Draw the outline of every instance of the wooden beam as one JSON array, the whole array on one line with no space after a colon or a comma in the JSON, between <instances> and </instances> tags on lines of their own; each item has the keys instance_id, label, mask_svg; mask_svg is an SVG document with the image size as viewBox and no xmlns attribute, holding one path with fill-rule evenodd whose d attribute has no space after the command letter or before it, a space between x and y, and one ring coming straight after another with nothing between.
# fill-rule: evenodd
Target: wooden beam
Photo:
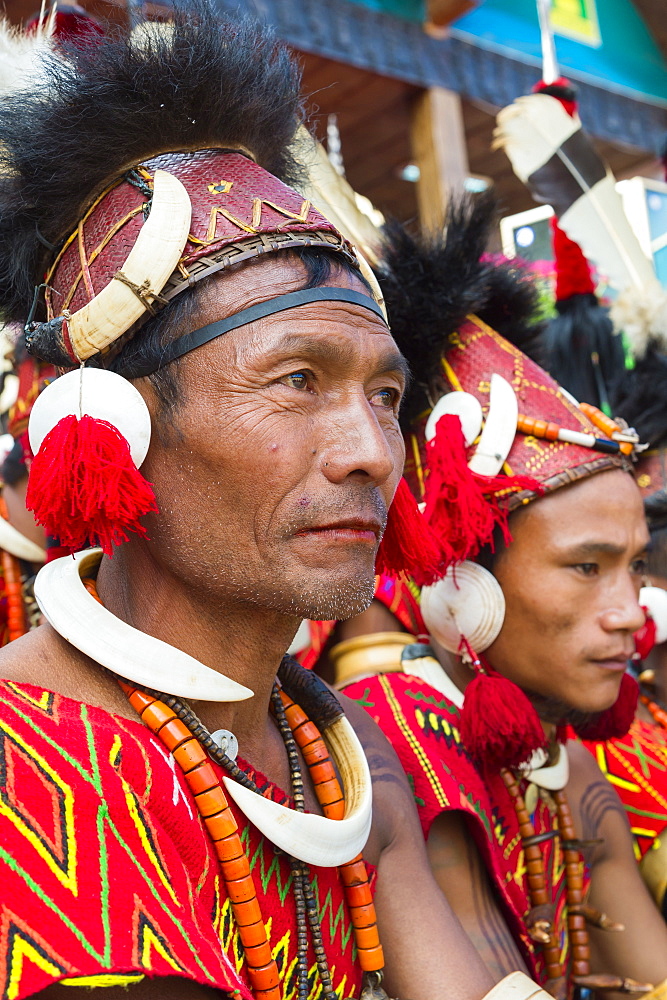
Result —
<instances>
[{"instance_id":1,"label":"wooden beam","mask_svg":"<svg viewBox=\"0 0 667 1000\"><path fill-rule=\"evenodd\" d=\"M427 5L427 19L431 24L441 27L449 24L454 20L464 15L477 5L477 0L428 0Z\"/></svg>"},{"instance_id":2,"label":"wooden beam","mask_svg":"<svg viewBox=\"0 0 667 1000\"><path fill-rule=\"evenodd\" d=\"M434 87L424 91L417 99L413 108L411 126L411 142L414 160L420 171L417 194L421 224L424 229L438 230L443 226L447 202L450 192L462 192L465 180L468 175L468 162L460 96L444 88Z\"/></svg>"}]
</instances>

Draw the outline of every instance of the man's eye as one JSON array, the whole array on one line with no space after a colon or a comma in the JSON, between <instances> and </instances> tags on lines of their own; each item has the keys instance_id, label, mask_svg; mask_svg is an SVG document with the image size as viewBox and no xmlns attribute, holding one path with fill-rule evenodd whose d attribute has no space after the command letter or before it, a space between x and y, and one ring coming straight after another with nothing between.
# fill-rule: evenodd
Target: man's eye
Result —
<instances>
[{"instance_id":1,"label":"man's eye","mask_svg":"<svg viewBox=\"0 0 667 1000\"><path fill-rule=\"evenodd\" d=\"M398 390L391 388L384 388L375 392L371 398L372 404L383 408L394 408L399 402L399 394Z\"/></svg>"},{"instance_id":2,"label":"man's eye","mask_svg":"<svg viewBox=\"0 0 667 1000\"><path fill-rule=\"evenodd\" d=\"M583 575L588 577L597 575L598 569L598 564L594 563L582 563L580 564L576 564L575 569Z\"/></svg>"},{"instance_id":3,"label":"man's eye","mask_svg":"<svg viewBox=\"0 0 667 1000\"><path fill-rule=\"evenodd\" d=\"M642 576L646 574L648 569L648 564L646 558L640 558L633 561L631 565L631 572L636 575Z\"/></svg>"},{"instance_id":4,"label":"man's eye","mask_svg":"<svg viewBox=\"0 0 667 1000\"><path fill-rule=\"evenodd\" d=\"M308 373L303 371L297 371L283 377L282 382L298 390L308 389Z\"/></svg>"}]
</instances>

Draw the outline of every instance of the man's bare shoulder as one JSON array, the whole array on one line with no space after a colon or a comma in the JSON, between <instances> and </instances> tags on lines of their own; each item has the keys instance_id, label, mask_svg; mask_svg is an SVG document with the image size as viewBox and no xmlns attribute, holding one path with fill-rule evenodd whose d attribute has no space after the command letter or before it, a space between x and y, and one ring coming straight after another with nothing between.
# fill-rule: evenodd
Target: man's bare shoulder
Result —
<instances>
[{"instance_id":1,"label":"man's bare shoulder","mask_svg":"<svg viewBox=\"0 0 667 1000\"><path fill-rule=\"evenodd\" d=\"M380 853L392 843L401 832L397 818L406 818L406 810L414 812L415 828L419 833L413 794L399 759L390 743L378 725L361 706L339 692L335 693L363 746L368 762L373 784L373 831L369 846L364 852L368 859L377 863L373 855L376 850Z\"/></svg>"},{"instance_id":2,"label":"man's bare shoulder","mask_svg":"<svg viewBox=\"0 0 667 1000\"><path fill-rule=\"evenodd\" d=\"M606 855L606 848L603 842L605 834L604 827L607 820L614 815L620 819L624 829L628 823L623 805L616 791L603 773L594 757L584 745L576 741L567 744L570 763L570 779L567 786L568 799L579 835L585 840L600 841L588 852L587 861L594 865Z\"/></svg>"},{"instance_id":3,"label":"man's bare shoulder","mask_svg":"<svg viewBox=\"0 0 667 1000\"><path fill-rule=\"evenodd\" d=\"M131 719L136 719L136 715L115 682L96 664L77 650L56 633L49 625L45 624L0 649L0 679L31 685L54 691L67 697L88 703Z\"/></svg>"},{"instance_id":4,"label":"man's bare shoulder","mask_svg":"<svg viewBox=\"0 0 667 1000\"><path fill-rule=\"evenodd\" d=\"M567 789L571 803L581 798L587 788L593 783L605 779L593 754L578 740L570 740L567 744L570 774Z\"/></svg>"},{"instance_id":5,"label":"man's bare shoulder","mask_svg":"<svg viewBox=\"0 0 667 1000\"><path fill-rule=\"evenodd\" d=\"M376 776L395 774L399 779L402 786L408 787L406 777L397 755L390 743L378 724L359 704L340 692L336 692L336 696L340 702L346 715L356 732L364 748L374 780Z\"/></svg>"}]
</instances>

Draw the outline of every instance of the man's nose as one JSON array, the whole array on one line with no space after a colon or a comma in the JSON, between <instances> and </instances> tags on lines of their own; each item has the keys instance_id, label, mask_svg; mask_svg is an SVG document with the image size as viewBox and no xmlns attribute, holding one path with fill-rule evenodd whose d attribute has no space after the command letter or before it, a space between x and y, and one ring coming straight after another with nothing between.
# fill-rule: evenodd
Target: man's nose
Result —
<instances>
[{"instance_id":1,"label":"man's nose","mask_svg":"<svg viewBox=\"0 0 667 1000\"><path fill-rule=\"evenodd\" d=\"M619 584L608 607L603 613L601 621L602 627L607 631L626 631L633 633L640 629L645 623L645 614L639 603L637 589L634 580L628 574Z\"/></svg>"},{"instance_id":2,"label":"man's nose","mask_svg":"<svg viewBox=\"0 0 667 1000\"><path fill-rule=\"evenodd\" d=\"M404 456L399 431L389 439L385 429L380 425L374 409L366 398L362 396L337 409L336 413L331 415L324 446L320 449L321 467L326 478L333 483L339 483L352 476L379 486L386 481L398 465L402 466Z\"/></svg>"}]
</instances>

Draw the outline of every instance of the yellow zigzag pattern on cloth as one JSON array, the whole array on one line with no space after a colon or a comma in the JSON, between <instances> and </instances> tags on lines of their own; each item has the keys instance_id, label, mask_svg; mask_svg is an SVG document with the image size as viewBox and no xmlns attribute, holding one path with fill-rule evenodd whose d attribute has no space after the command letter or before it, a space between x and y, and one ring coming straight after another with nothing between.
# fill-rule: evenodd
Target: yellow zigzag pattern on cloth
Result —
<instances>
[{"instance_id":1,"label":"yellow zigzag pattern on cloth","mask_svg":"<svg viewBox=\"0 0 667 1000\"><path fill-rule=\"evenodd\" d=\"M67 967L63 960L57 959L47 950L43 942L38 940L36 935L32 936L24 929L20 929L13 923L8 929L8 956L7 965L8 973L5 988L3 995L3 1000L15 1000L20 995L21 983L27 964L31 963L54 978L59 978Z\"/></svg>"},{"instance_id":2,"label":"yellow zigzag pattern on cloth","mask_svg":"<svg viewBox=\"0 0 667 1000\"><path fill-rule=\"evenodd\" d=\"M24 740L12 727L0 719L0 765L4 778L0 792L0 815L6 816L44 860L53 874L74 896L78 896L77 867L77 848L74 830L74 799L72 790L38 751ZM21 762L30 768L39 780L44 792L51 797L54 815L58 817L59 827L55 831L54 838L49 838L36 820L30 815L28 804L17 800L18 790L11 779L14 767Z\"/></svg>"}]
</instances>

